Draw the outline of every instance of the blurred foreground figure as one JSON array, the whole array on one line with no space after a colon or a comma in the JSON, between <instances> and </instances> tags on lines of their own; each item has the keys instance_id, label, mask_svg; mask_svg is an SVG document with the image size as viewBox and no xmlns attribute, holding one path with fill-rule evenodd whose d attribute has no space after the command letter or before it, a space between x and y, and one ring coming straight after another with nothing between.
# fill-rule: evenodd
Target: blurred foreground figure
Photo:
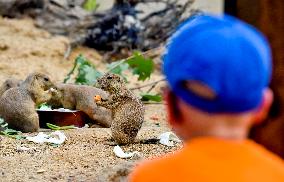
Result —
<instances>
[{"instance_id":1,"label":"blurred foreground figure","mask_svg":"<svg viewBox=\"0 0 284 182\"><path fill-rule=\"evenodd\" d=\"M164 72L168 81L169 87L165 94L169 122L173 129L185 142L184 148L177 152L164 157L143 163L131 174L130 181L180 181L217 182L223 181L238 182L249 182L253 181L264 182L270 181L277 182L284 182L284 164L282 160L265 149L247 138L248 132L252 125L260 122L265 118L273 99L272 91L268 87L271 75L271 57L269 45L261 33L250 26L236 19L226 16L222 17L204 16L199 16L183 24L172 37L168 45L166 54L164 56Z\"/></svg>"}]
</instances>

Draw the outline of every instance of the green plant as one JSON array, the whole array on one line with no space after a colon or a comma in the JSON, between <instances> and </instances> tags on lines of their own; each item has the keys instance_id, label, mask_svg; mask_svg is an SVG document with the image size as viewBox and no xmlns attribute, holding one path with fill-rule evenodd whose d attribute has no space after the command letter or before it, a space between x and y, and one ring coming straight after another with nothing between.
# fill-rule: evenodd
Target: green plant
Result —
<instances>
[{"instance_id":1,"label":"green plant","mask_svg":"<svg viewBox=\"0 0 284 182\"><path fill-rule=\"evenodd\" d=\"M51 129L54 130L65 130L72 129L76 129L78 128L73 125L67 126L63 126L61 127L50 123L46 123L46 126Z\"/></svg>"},{"instance_id":2,"label":"green plant","mask_svg":"<svg viewBox=\"0 0 284 182\"><path fill-rule=\"evenodd\" d=\"M140 81L144 81L147 79L149 79L154 70L154 63L152 59L145 58L142 54L138 52L134 52L134 55L125 62L132 68L132 73L139 76L138 79Z\"/></svg>"},{"instance_id":3,"label":"green plant","mask_svg":"<svg viewBox=\"0 0 284 182\"><path fill-rule=\"evenodd\" d=\"M131 70L134 75L138 75L138 81L144 81L147 79L149 79L154 69L154 65L153 60L143 57L142 53L135 52L134 55L126 59L121 60L107 65L108 70L107 72L118 74L126 78L123 72L127 70ZM83 55L79 55L75 60L74 66L64 79L64 83L66 83L71 77L71 75L75 73L76 68L78 69L78 73L75 79L75 83L79 84L88 85L94 85L98 77L102 76L102 72L98 71Z\"/></svg>"},{"instance_id":4,"label":"green plant","mask_svg":"<svg viewBox=\"0 0 284 182\"><path fill-rule=\"evenodd\" d=\"M8 124L5 122L3 118L0 118L0 134L8 137L17 139L21 139L25 138L25 137L21 135L21 132L16 130L10 129L8 128Z\"/></svg>"},{"instance_id":5,"label":"green plant","mask_svg":"<svg viewBox=\"0 0 284 182\"><path fill-rule=\"evenodd\" d=\"M46 103L43 103L39 105L38 104L37 109L44 110L51 110L52 109L51 106Z\"/></svg>"},{"instance_id":6,"label":"green plant","mask_svg":"<svg viewBox=\"0 0 284 182\"><path fill-rule=\"evenodd\" d=\"M141 95L141 100L144 101L148 101L161 102L162 100L162 96L160 94L156 94L144 93L139 94Z\"/></svg>"},{"instance_id":7,"label":"green plant","mask_svg":"<svg viewBox=\"0 0 284 182\"><path fill-rule=\"evenodd\" d=\"M133 56L119 61L117 61L107 65L107 72L114 73L120 75L127 81L127 78L124 71L130 71L134 75L138 75L138 81L145 81L146 79L150 79L151 75L154 70L154 64L153 59L145 58L142 53L134 52ZM95 85L96 81L99 77L103 75L103 73L97 70L95 66L90 63L83 55L79 55L75 60L74 66L70 72L69 72L64 80L64 84L69 80L72 74L77 70L77 74L75 80L75 84L91 85ZM162 99L159 94L152 94L149 93L145 94L141 94L143 101L151 101L160 102Z\"/></svg>"},{"instance_id":8,"label":"green plant","mask_svg":"<svg viewBox=\"0 0 284 182\"><path fill-rule=\"evenodd\" d=\"M123 76L123 71L128 70L132 71L133 75L138 75L138 81L144 81L147 79L149 79L154 70L154 64L153 60L145 57L140 53L138 52L134 52L133 56L130 57L119 61L114 62L109 65L108 70L107 72L111 72Z\"/></svg>"},{"instance_id":9,"label":"green plant","mask_svg":"<svg viewBox=\"0 0 284 182\"><path fill-rule=\"evenodd\" d=\"M77 84L90 85L94 85L96 82L97 78L98 78L103 74L97 70L94 65L91 64L83 55L79 55L75 60L74 66L73 67L64 80L64 84L65 83L70 79L71 75L75 73L76 68L78 69L78 73L75 79L75 83Z\"/></svg>"},{"instance_id":10,"label":"green plant","mask_svg":"<svg viewBox=\"0 0 284 182\"><path fill-rule=\"evenodd\" d=\"M100 5L98 5L96 0L86 0L84 4L83 3L83 8L88 11L95 11L98 7Z\"/></svg>"},{"instance_id":11,"label":"green plant","mask_svg":"<svg viewBox=\"0 0 284 182\"><path fill-rule=\"evenodd\" d=\"M107 66L106 66L109 71L115 74L117 74L123 77L126 82L127 82L127 78L125 74L124 75L124 71L128 70L129 69L129 65L122 60L123 61L112 62L114 63L107 64Z\"/></svg>"}]
</instances>

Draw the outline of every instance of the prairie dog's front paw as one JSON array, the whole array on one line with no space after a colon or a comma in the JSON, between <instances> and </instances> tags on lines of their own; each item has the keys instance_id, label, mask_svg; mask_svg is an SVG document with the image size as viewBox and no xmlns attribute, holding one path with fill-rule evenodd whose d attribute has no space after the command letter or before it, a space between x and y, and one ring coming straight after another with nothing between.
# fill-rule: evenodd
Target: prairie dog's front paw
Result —
<instances>
[{"instance_id":1,"label":"prairie dog's front paw","mask_svg":"<svg viewBox=\"0 0 284 182\"><path fill-rule=\"evenodd\" d=\"M51 88L45 91L46 94L56 95L58 92L59 91L54 88Z\"/></svg>"},{"instance_id":2,"label":"prairie dog's front paw","mask_svg":"<svg viewBox=\"0 0 284 182\"><path fill-rule=\"evenodd\" d=\"M98 103L102 101L102 97L100 95L96 95L94 98L94 100L97 104Z\"/></svg>"},{"instance_id":3,"label":"prairie dog's front paw","mask_svg":"<svg viewBox=\"0 0 284 182\"><path fill-rule=\"evenodd\" d=\"M103 101L100 95L96 95L94 98L94 102L99 106L103 106L103 104L104 106Z\"/></svg>"},{"instance_id":4,"label":"prairie dog's front paw","mask_svg":"<svg viewBox=\"0 0 284 182\"><path fill-rule=\"evenodd\" d=\"M106 99L101 97L100 95L96 95L94 98L94 102L97 103L103 103L111 101L109 100L111 99Z\"/></svg>"},{"instance_id":5,"label":"prairie dog's front paw","mask_svg":"<svg viewBox=\"0 0 284 182\"><path fill-rule=\"evenodd\" d=\"M50 90L49 88L50 92L56 92L58 91L54 88L50 88Z\"/></svg>"}]
</instances>

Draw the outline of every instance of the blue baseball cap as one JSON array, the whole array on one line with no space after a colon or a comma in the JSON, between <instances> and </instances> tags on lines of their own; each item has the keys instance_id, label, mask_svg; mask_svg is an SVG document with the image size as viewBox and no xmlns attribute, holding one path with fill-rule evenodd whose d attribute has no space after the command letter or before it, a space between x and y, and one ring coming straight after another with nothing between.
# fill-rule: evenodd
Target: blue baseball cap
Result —
<instances>
[{"instance_id":1,"label":"blue baseball cap","mask_svg":"<svg viewBox=\"0 0 284 182\"><path fill-rule=\"evenodd\" d=\"M190 105L210 113L238 113L248 111L254 109L262 102L263 92L268 86L271 78L272 67L271 58L271 51L268 42L261 33L251 26L235 18L225 15L220 17L209 15L200 15L190 19L181 25L170 39L168 43L166 51L163 57L163 70L170 88L174 94ZM186 87L184 83L190 81L194 81L204 85L214 92L215 97L210 99L202 97Z\"/></svg>"}]
</instances>

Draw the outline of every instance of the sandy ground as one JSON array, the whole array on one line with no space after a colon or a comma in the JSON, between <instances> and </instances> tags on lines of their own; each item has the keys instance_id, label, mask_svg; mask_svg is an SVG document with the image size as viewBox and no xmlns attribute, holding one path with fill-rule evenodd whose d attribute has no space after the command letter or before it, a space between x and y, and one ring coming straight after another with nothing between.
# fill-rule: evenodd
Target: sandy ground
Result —
<instances>
[{"instance_id":1,"label":"sandy ground","mask_svg":"<svg viewBox=\"0 0 284 182\"><path fill-rule=\"evenodd\" d=\"M132 159L120 159L115 156L113 152L113 146L110 145L110 130L105 128L88 128L74 130L64 131L68 139L64 144L58 147L54 147L46 144L40 145L31 143L26 140L16 140L0 136L0 181L96 181L97 177L101 175L106 168L112 169L117 164ZM63 37L55 37L42 30L35 28L31 20L10 20L0 18L0 83L9 77L13 77L23 79L30 73L34 71L39 71L50 75L54 81L62 81L67 73L73 65L73 60L79 53L83 53L87 57L99 68L103 68L105 64L100 61L101 57L93 50L81 47L74 50L69 59L64 59L64 54L67 49L68 40ZM158 144L142 144L138 142L147 139L156 138L162 133L170 130L166 123L165 109L163 105L146 105L146 110L145 121L135 144L121 147L128 152L135 151L139 151L144 158L150 158L174 151L182 145L177 143L174 147L168 147ZM156 73L151 79L151 82L161 78L162 76ZM21 151L16 148L21 147L29 147L30 151Z\"/></svg>"},{"instance_id":2,"label":"sandy ground","mask_svg":"<svg viewBox=\"0 0 284 182\"><path fill-rule=\"evenodd\" d=\"M194 2L193 7L199 9L203 10L203 11L215 14L220 14L223 12L223 8L224 0L194 0ZM97 1L99 5L99 10L104 10L109 8L112 7L114 0L97 0ZM158 9L161 7L157 7L160 5L154 7L150 5L150 6L141 9L146 13L149 11L153 11L156 7ZM183 3L189 0L177 0L182 3Z\"/></svg>"}]
</instances>

